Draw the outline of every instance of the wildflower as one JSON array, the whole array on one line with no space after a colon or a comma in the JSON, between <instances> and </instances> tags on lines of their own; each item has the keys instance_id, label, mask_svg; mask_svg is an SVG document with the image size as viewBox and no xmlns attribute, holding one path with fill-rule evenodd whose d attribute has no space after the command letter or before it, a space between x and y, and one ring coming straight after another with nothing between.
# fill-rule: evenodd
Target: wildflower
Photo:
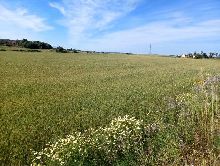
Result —
<instances>
[{"instance_id":1,"label":"wildflower","mask_svg":"<svg viewBox=\"0 0 220 166\"><path fill-rule=\"evenodd\" d=\"M41 156L37 156L36 159L41 159Z\"/></svg>"},{"instance_id":2,"label":"wildflower","mask_svg":"<svg viewBox=\"0 0 220 166\"><path fill-rule=\"evenodd\" d=\"M143 143L142 141L144 128L143 121L127 115L126 116L113 119L109 125L103 128L89 130L89 135L85 133L77 132L60 139L56 142L48 145L48 147L37 153L35 151L34 154L40 155L35 159L41 159L41 156L47 156L50 161L58 162L60 165L64 165L67 160L71 157L71 161L79 160L79 156L85 156L82 158L87 158L89 153L97 153L95 152L89 152L95 148L99 154L100 152L106 155L106 157L110 160L116 159L119 152L125 154L131 150L133 150L133 153L139 153L139 149L142 149ZM153 132L158 128L154 124L150 127Z\"/></svg>"}]
</instances>

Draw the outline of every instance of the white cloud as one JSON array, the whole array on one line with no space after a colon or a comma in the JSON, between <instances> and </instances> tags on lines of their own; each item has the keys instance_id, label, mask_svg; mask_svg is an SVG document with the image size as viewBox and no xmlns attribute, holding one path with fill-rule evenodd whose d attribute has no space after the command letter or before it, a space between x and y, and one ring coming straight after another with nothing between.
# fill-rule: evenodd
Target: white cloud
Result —
<instances>
[{"instance_id":1,"label":"white cloud","mask_svg":"<svg viewBox=\"0 0 220 166\"><path fill-rule=\"evenodd\" d=\"M171 9L155 10L155 12L149 12L140 18L142 25L135 25L135 21L132 27L122 30L118 30L114 27L116 22L121 18L126 16L137 8L138 4L142 0L67 0L62 0L62 3L50 3L50 6L59 10L63 14L64 18L61 23L68 28L71 40L69 40L69 44L65 43L66 45L80 49L85 49L101 51L146 52L149 42L160 47L170 42L170 46L175 45L175 43L183 41L187 44L190 43L193 45L192 40L197 41L214 40L220 37L220 19L199 19L195 20L192 13L188 13L183 10ZM111 27L112 32L108 31ZM143 20L145 16L147 20ZM204 41L202 45L206 45ZM151 22L147 21L151 20Z\"/></svg>"},{"instance_id":2,"label":"white cloud","mask_svg":"<svg viewBox=\"0 0 220 166\"><path fill-rule=\"evenodd\" d=\"M220 37L220 20L214 20L204 21L193 25L181 26L176 26L177 24L181 25L181 21L177 20L171 20L168 22L163 21L150 23L143 26L131 29L120 31L115 32L104 35L102 37L88 40L84 47L86 48L98 50L119 51L127 52L129 49L135 52L146 52L149 43L153 44L158 45L166 43L173 43L184 40L186 44L187 42L191 43L191 40L203 41L209 39L215 39ZM142 49L145 48L145 51Z\"/></svg>"},{"instance_id":3,"label":"white cloud","mask_svg":"<svg viewBox=\"0 0 220 166\"><path fill-rule=\"evenodd\" d=\"M50 6L58 10L64 15L66 15L66 13L65 8L61 6L57 3L56 2L52 2L48 4L50 5Z\"/></svg>"},{"instance_id":4,"label":"white cloud","mask_svg":"<svg viewBox=\"0 0 220 166\"><path fill-rule=\"evenodd\" d=\"M15 10L11 10L7 8L0 4L0 25L1 29L3 28L6 30L7 28L8 26L8 30L10 30L14 29L14 31L18 30L19 28L23 30L24 29L31 30L36 32L45 31L51 29L52 27L46 24L44 19L36 15L29 14L29 13L26 9L18 8ZM9 33L8 31L5 31L5 33ZM3 33L2 31L1 34ZM5 26L6 28L4 28Z\"/></svg>"},{"instance_id":5,"label":"white cloud","mask_svg":"<svg viewBox=\"0 0 220 166\"><path fill-rule=\"evenodd\" d=\"M50 3L50 6L57 9L62 13L65 18L62 20L62 24L66 26L69 30L71 37L73 40L75 45L78 45L80 42L89 38L90 35L91 37L95 31L96 33L105 29L109 26L114 23L114 21L124 16L129 13L136 8L138 0L63 0L62 3Z\"/></svg>"}]
</instances>

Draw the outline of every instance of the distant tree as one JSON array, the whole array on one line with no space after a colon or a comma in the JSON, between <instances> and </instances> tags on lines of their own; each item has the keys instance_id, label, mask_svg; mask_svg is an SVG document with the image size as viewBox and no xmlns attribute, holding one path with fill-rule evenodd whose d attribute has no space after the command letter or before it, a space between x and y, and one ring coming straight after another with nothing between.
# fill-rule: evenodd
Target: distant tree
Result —
<instances>
[{"instance_id":1,"label":"distant tree","mask_svg":"<svg viewBox=\"0 0 220 166\"><path fill-rule=\"evenodd\" d=\"M207 54L202 51L201 54L201 58L209 58Z\"/></svg>"},{"instance_id":2,"label":"distant tree","mask_svg":"<svg viewBox=\"0 0 220 166\"><path fill-rule=\"evenodd\" d=\"M190 52L187 56L187 57L192 58L193 58L193 54L191 53Z\"/></svg>"},{"instance_id":3,"label":"distant tree","mask_svg":"<svg viewBox=\"0 0 220 166\"><path fill-rule=\"evenodd\" d=\"M199 54L198 52L197 54L196 50L193 54L193 56L196 60L197 59L201 58Z\"/></svg>"},{"instance_id":4,"label":"distant tree","mask_svg":"<svg viewBox=\"0 0 220 166\"><path fill-rule=\"evenodd\" d=\"M215 53L210 52L209 54L209 58L213 58L215 54Z\"/></svg>"},{"instance_id":5,"label":"distant tree","mask_svg":"<svg viewBox=\"0 0 220 166\"><path fill-rule=\"evenodd\" d=\"M56 52L67 53L67 49L66 51L62 46L61 48L60 46L56 48Z\"/></svg>"},{"instance_id":6,"label":"distant tree","mask_svg":"<svg viewBox=\"0 0 220 166\"><path fill-rule=\"evenodd\" d=\"M73 49L73 51L72 49L73 53L79 53L79 50Z\"/></svg>"},{"instance_id":7,"label":"distant tree","mask_svg":"<svg viewBox=\"0 0 220 166\"><path fill-rule=\"evenodd\" d=\"M27 48L32 49L51 49L53 48L50 44L38 41L28 41L27 39L17 40L1 39L0 40L0 45L10 46L14 46Z\"/></svg>"},{"instance_id":8,"label":"distant tree","mask_svg":"<svg viewBox=\"0 0 220 166\"><path fill-rule=\"evenodd\" d=\"M52 49L53 48L50 44L42 42L41 45L41 49Z\"/></svg>"},{"instance_id":9,"label":"distant tree","mask_svg":"<svg viewBox=\"0 0 220 166\"><path fill-rule=\"evenodd\" d=\"M26 44L27 46L28 40L26 39L21 39L23 40L19 41L19 46L24 47L25 47Z\"/></svg>"}]
</instances>

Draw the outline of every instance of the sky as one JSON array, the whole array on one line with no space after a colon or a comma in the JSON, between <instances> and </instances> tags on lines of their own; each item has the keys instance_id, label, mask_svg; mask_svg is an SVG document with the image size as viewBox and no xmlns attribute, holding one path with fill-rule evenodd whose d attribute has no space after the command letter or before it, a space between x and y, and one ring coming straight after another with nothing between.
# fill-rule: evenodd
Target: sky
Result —
<instances>
[{"instance_id":1,"label":"sky","mask_svg":"<svg viewBox=\"0 0 220 166\"><path fill-rule=\"evenodd\" d=\"M25 38L29 40L38 40L50 43L55 47L60 46L67 48L71 48L84 50L88 50L112 52L126 52L147 54L150 50L150 43L152 48L152 53L157 54L179 54L197 51L212 52L220 52L220 0L9 0L0 0L0 38L7 39L21 39Z\"/></svg>"}]
</instances>

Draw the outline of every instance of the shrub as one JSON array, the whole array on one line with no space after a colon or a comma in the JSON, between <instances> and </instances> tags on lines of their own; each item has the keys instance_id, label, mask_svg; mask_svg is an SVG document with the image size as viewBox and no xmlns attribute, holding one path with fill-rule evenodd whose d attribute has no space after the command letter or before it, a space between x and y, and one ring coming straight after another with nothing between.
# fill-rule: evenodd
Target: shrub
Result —
<instances>
[{"instance_id":1,"label":"shrub","mask_svg":"<svg viewBox=\"0 0 220 166\"><path fill-rule=\"evenodd\" d=\"M178 106L179 104L178 120L175 127L178 132L179 137L180 141L180 148L182 153L183 159L188 164L192 164L199 165L202 163L205 165L213 165L218 159L220 151L216 149L220 148L215 143L220 137L218 133L220 132L219 127L220 127L219 120L219 89L220 77L214 76L205 78L203 78L197 81L194 86L194 92L190 93L182 94L178 95L176 99Z\"/></svg>"},{"instance_id":2,"label":"shrub","mask_svg":"<svg viewBox=\"0 0 220 166\"><path fill-rule=\"evenodd\" d=\"M105 164L110 165L122 159L128 158L132 158L133 162L137 162L137 161L142 154L144 154L144 149L145 139L147 135L149 136L155 132L157 128L150 126L145 126L143 121L135 119L134 117L124 116L123 118L119 117L115 119L106 127L97 129L98 130L91 129L85 133L77 132L70 135L53 143L49 143L46 148L39 152L34 152L35 157L33 161L34 164L45 164L72 165L78 165L82 164L95 165L101 165Z\"/></svg>"},{"instance_id":3,"label":"shrub","mask_svg":"<svg viewBox=\"0 0 220 166\"><path fill-rule=\"evenodd\" d=\"M43 52L41 50L37 50L33 49L34 50L27 50L27 52Z\"/></svg>"},{"instance_id":4,"label":"shrub","mask_svg":"<svg viewBox=\"0 0 220 166\"><path fill-rule=\"evenodd\" d=\"M56 48L56 52L63 53L67 53L68 51L62 47L61 48L60 46Z\"/></svg>"}]
</instances>

